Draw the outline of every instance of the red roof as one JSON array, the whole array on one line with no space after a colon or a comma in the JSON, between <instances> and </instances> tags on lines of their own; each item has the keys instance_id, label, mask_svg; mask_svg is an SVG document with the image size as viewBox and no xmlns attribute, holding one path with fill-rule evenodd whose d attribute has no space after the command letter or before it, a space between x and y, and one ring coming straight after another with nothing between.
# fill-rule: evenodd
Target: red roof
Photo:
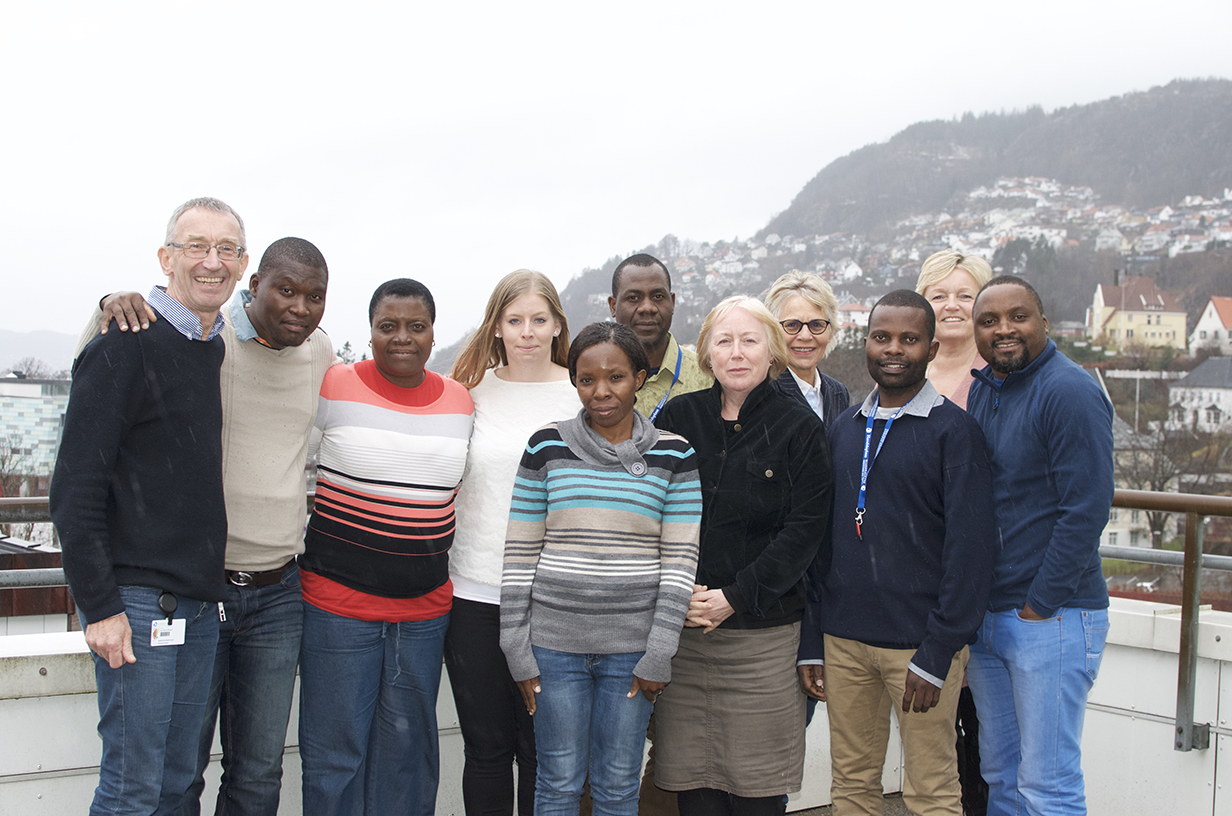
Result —
<instances>
[{"instance_id":1,"label":"red roof","mask_svg":"<svg viewBox=\"0 0 1232 816\"><path fill-rule=\"evenodd\" d=\"M1100 285L1103 303L1107 306L1112 306L1122 311L1137 312L1149 311L1156 312L1180 312L1184 311L1171 294L1157 288L1153 280L1146 277L1130 277L1125 280L1121 286Z\"/></svg>"},{"instance_id":2,"label":"red roof","mask_svg":"<svg viewBox=\"0 0 1232 816\"><path fill-rule=\"evenodd\" d=\"M1216 311L1220 320L1224 327L1232 327L1232 297L1218 296L1213 296L1209 299Z\"/></svg>"}]
</instances>

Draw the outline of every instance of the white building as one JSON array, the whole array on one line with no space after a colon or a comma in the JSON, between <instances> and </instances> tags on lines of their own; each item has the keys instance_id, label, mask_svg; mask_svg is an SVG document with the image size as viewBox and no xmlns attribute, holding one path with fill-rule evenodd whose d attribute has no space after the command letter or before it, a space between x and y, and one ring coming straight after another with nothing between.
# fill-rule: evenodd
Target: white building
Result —
<instances>
[{"instance_id":1,"label":"white building","mask_svg":"<svg viewBox=\"0 0 1232 816\"><path fill-rule=\"evenodd\" d=\"M1194 351L1207 347L1217 347L1222 355L1232 355L1232 297L1211 296L1193 330L1189 337L1189 348Z\"/></svg>"},{"instance_id":2,"label":"white building","mask_svg":"<svg viewBox=\"0 0 1232 816\"><path fill-rule=\"evenodd\" d=\"M1204 432L1232 431L1232 357L1211 357L1191 371L1188 375L1169 387L1169 400L1170 404L1169 429L1174 430L1186 428Z\"/></svg>"}]
</instances>

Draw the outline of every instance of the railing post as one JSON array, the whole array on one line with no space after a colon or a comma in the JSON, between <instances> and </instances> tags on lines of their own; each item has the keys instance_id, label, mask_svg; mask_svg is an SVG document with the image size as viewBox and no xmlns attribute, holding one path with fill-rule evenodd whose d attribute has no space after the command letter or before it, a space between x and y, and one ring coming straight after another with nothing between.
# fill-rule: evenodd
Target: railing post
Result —
<instances>
[{"instance_id":1,"label":"railing post","mask_svg":"<svg viewBox=\"0 0 1232 816\"><path fill-rule=\"evenodd\" d=\"M1209 747L1210 727L1208 723L1194 724L1194 713L1202 558L1202 548L1205 517L1189 511L1186 515L1182 606L1176 714L1176 732L1175 749L1179 751L1204 750Z\"/></svg>"}]
</instances>

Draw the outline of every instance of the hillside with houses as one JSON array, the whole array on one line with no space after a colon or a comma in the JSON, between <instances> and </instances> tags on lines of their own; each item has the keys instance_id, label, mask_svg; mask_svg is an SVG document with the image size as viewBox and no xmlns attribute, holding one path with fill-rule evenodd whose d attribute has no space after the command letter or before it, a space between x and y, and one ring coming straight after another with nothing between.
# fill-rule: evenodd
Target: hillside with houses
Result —
<instances>
[{"instance_id":1,"label":"hillside with houses","mask_svg":"<svg viewBox=\"0 0 1232 816\"><path fill-rule=\"evenodd\" d=\"M1169 326L1176 350L1187 351L1189 331L1213 293L1232 295L1232 189L1186 195L1179 200L1140 208L1105 202L1090 188L1043 177L1004 177L966 192L959 200L962 209L918 214L895 222L889 235L879 240L858 232L797 235L772 233L746 240L700 242L668 236L647 250L663 259L672 273L677 299L676 328L681 339L693 340L707 311L722 298L735 293L761 294L779 274L794 269L814 272L829 282L838 295L845 329L858 334L866 309L891 288L913 287L922 261L937 250L950 249L986 257L998 271L1024 275L1039 288L1057 331L1115 345L1136 335L1108 336L1109 311L1114 307L1100 298L1120 297L1121 282L1142 278L1166 291L1169 267L1180 269L1189 256L1200 256L1199 268L1213 267L1211 275L1168 296ZM569 284L564 295L571 322L578 325L607 317L611 270L619 259L614 257L600 269L590 271ZM1136 339L1160 346L1140 330Z\"/></svg>"}]
</instances>

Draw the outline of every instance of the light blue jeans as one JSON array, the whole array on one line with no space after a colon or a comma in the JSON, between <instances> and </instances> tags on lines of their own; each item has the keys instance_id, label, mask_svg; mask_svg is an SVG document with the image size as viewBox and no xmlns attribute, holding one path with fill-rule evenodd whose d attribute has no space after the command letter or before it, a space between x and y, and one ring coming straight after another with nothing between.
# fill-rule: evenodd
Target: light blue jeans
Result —
<instances>
[{"instance_id":1,"label":"light blue jeans","mask_svg":"<svg viewBox=\"0 0 1232 816\"><path fill-rule=\"evenodd\" d=\"M443 666L443 645L449 614L431 620L406 622L368 622L332 614L305 601L300 663L301 695L299 732L302 767L303 813L307 816L351 816L355 814L413 816L433 816L438 784L439 762L436 702Z\"/></svg>"},{"instance_id":2,"label":"light blue jeans","mask_svg":"<svg viewBox=\"0 0 1232 816\"><path fill-rule=\"evenodd\" d=\"M1081 739L1087 696L1097 676L1108 632L1108 609L1061 608L1054 616L1040 621L1022 620L1015 609L986 615L970 652L968 680L979 714L981 773L989 787L988 816L1068 816L1087 813L1081 764Z\"/></svg>"},{"instance_id":3,"label":"light blue jeans","mask_svg":"<svg viewBox=\"0 0 1232 816\"><path fill-rule=\"evenodd\" d=\"M538 696L534 724L538 766L535 796L535 816L577 816L583 785L589 773L594 816L637 816L639 790L644 744L653 704L640 691L633 699L627 696L634 678L633 669L644 653L602 654L578 654L533 647L533 651L540 670L541 692Z\"/></svg>"}]
</instances>

